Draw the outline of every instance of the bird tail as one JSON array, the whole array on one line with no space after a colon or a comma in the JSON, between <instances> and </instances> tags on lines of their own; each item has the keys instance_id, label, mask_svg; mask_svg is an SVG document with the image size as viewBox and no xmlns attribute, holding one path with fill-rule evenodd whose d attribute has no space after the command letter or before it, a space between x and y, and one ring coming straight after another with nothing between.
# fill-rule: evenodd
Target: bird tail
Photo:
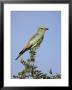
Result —
<instances>
[{"instance_id":1,"label":"bird tail","mask_svg":"<svg viewBox=\"0 0 72 90\"><path fill-rule=\"evenodd\" d=\"M26 51L29 49L24 49L18 54L22 54L21 55Z\"/></svg>"},{"instance_id":2,"label":"bird tail","mask_svg":"<svg viewBox=\"0 0 72 90\"><path fill-rule=\"evenodd\" d=\"M19 54L17 58L16 59L16 60L27 50L23 49Z\"/></svg>"},{"instance_id":3,"label":"bird tail","mask_svg":"<svg viewBox=\"0 0 72 90\"><path fill-rule=\"evenodd\" d=\"M32 46L29 44L27 44L26 47L24 47L22 51L21 51L16 59L17 60L25 51L30 50L28 49Z\"/></svg>"},{"instance_id":4,"label":"bird tail","mask_svg":"<svg viewBox=\"0 0 72 90\"><path fill-rule=\"evenodd\" d=\"M16 60L22 55L19 54L17 58L14 60Z\"/></svg>"}]
</instances>

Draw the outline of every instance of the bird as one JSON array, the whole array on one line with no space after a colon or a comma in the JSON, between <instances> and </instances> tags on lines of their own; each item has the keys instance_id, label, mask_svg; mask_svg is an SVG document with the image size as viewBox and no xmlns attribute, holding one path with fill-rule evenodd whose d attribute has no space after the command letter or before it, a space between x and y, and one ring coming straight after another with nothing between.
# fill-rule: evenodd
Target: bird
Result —
<instances>
[{"instance_id":1,"label":"bird","mask_svg":"<svg viewBox=\"0 0 72 90\"><path fill-rule=\"evenodd\" d=\"M19 53L18 58L17 56L16 60L27 51L34 47L37 47L39 44L39 47L42 42L45 34L45 32L49 29L43 26L40 27L39 27L36 33L37 34L34 34L24 46L24 47Z\"/></svg>"}]
</instances>

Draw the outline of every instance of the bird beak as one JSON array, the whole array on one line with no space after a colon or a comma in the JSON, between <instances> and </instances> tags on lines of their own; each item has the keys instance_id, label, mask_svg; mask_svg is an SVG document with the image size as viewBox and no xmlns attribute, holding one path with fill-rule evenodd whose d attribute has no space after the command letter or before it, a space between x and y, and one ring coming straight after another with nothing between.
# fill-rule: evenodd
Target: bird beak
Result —
<instances>
[{"instance_id":1,"label":"bird beak","mask_svg":"<svg viewBox=\"0 0 72 90\"><path fill-rule=\"evenodd\" d=\"M49 28L45 28L46 32L48 29Z\"/></svg>"}]
</instances>

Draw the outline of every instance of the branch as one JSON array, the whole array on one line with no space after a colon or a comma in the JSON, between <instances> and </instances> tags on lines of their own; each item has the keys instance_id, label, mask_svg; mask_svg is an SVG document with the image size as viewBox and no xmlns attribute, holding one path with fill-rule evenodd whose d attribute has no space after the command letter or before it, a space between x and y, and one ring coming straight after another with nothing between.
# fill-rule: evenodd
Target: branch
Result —
<instances>
[{"instance_id":1,"label":"branch","mask_svg":"<svg viewBox=\"0 0 72 90\"><path fill-rule=\"evenodd\" d=\"M61 78L61 75L59 74L53 75L51 68L49 72L50 74L50 76L46 74L45 74L40 70L36 69L39 67L35 65L35 61L36 49L38 49L39 45L37 47L33 46L35 47L31 48L29 53L30 55L30 56L25 62L21 57L21 62L20 60L21 63L24 67L22 71L17 74L19 75L13 75L13 78L26 79L27 78L40 79L57 79Z\"/></svg>"}]
</instances>

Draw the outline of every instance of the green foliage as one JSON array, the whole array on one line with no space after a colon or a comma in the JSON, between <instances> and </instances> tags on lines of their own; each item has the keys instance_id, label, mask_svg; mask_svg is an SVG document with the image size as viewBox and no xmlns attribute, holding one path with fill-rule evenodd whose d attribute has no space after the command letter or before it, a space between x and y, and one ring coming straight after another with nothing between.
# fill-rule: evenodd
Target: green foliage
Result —
<instances>
[{"instance_id":1,"label":"green foliage","mask_svg":"<svg viewBox=\"0 0 72 90\"><path fill-rule=\"evenodd\" d=\"M22 71L17 74L19 75L13 75L13 78L26 79L26 78L29 79L60 79L61 77L61 75L59 74L53 75L52 69L50 69L49 74L51 75L49 75L45 73L45 74L40 70L36 69L39 67L35 65L35 61L36 49L40 46L35 47L31 48L29 54L30 52L30 58L27 59L29 60L24 61L21 57L21 63L24 67Z\"/></svg>"}]
</instances>

